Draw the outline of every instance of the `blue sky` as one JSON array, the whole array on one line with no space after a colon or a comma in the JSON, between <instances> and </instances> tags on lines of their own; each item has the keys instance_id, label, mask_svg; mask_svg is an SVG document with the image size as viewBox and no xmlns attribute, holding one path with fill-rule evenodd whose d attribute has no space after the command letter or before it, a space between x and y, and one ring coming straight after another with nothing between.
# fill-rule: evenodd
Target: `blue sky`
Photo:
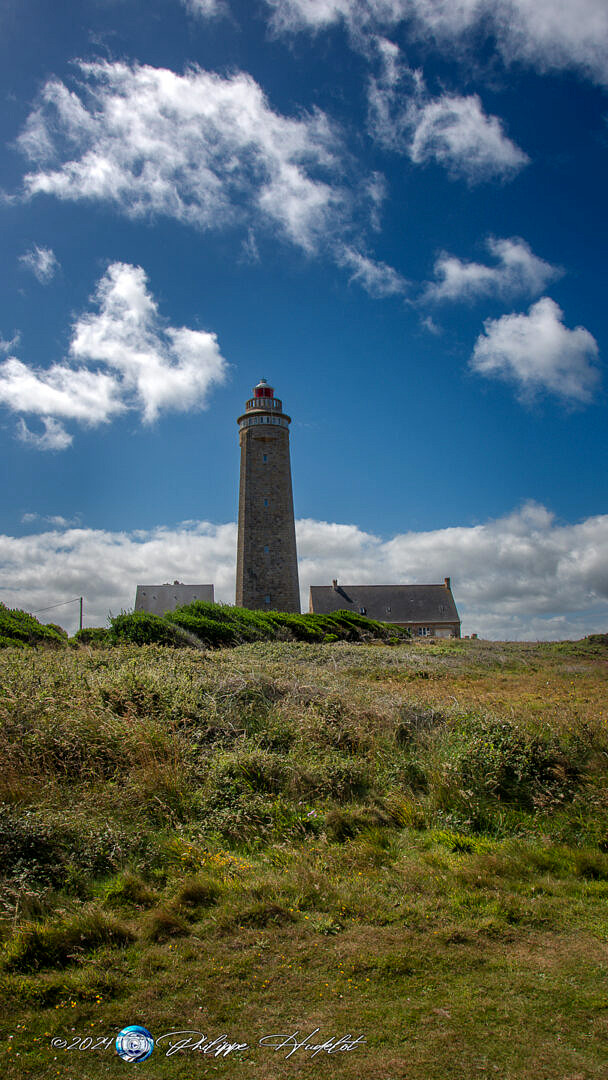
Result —
<instances>
[{"instance_id":1,"label":"blue sky","mask_svg":"<svg viewBox=\"0 0 608 1080\"><path fill-rule=\"evenodd\" d=\"M607 627L608 593L606 486L606 202L608 10L603 0L491 0L81 0L67 7L36 0L7 0L0 15L1 154L0 431L3 491L0 548L0 600L35 611L83 593L88 624L132 605L138 581L214 581L218 599L233 601L238 470L237 417L254 382L268 377L292 417L292 461L304 610L310 583L441 581L450 574L465 633L496 637L575 637ZM75 605L43 614L73 628Z\"/></svg>"}]
</instances>

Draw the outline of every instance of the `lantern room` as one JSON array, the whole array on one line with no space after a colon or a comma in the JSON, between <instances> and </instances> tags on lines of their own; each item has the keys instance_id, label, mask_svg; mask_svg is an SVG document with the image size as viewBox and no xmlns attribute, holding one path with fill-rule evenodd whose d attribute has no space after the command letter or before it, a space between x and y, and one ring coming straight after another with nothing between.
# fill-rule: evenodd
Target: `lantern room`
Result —
<instances>
[{"instance_id":1,"label":"lantern room","mask_svg":"<svg viewBox=\"0 0 608 1080\"><path fill-rule=\"evenodd\" d=\"M265 379L261 379L257 385L253 388L253 397L246 402L246 412L256 411L257 412L262 411L267 412L278 418L282 411L282 401L274 396L274 388L269 385Z\"/></svg>"},{"instance_id":2,"label":"lantern room","mask_svg":"<svg viewBox=\"0 0 608 1080\"><path fill-rule=\"evenodd\" d=\"M254 388L254 394L255 398L273 398L274 394L274 389L268 385L265 379L261 379L259 383Z\"/></svg>"}]
</instances>

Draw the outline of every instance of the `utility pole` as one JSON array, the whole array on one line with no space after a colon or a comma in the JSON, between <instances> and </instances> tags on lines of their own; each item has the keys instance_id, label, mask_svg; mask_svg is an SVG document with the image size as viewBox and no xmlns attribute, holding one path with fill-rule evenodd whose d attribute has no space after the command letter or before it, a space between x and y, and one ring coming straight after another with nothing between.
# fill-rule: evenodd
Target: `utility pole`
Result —
<instances>
[{"instance_id":1,"label":"utility pole","mask_svg":"<svg viewBox=\"0 0 608 1080\"><path fill-rule=\"evenodd\" d=\"M79 627L81 631L83 628L83 598L82 595L79 599L80 603L80 625Z\"/></svg>"}]
</instances>

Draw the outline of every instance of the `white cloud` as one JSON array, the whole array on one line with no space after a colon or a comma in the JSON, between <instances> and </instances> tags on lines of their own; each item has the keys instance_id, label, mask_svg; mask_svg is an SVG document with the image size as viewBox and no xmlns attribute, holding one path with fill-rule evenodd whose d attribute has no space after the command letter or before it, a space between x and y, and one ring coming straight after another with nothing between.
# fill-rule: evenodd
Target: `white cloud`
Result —
<instances>
[{"instance_id":1,"label":"white cloud","mask_svg":"<svg viewBox=\"0 0 608 1080\"><path fill-rule=\"evenodd\" d=\"M608 545L608 515L591 517L579 523L560 525L544 507L532 502L498 520L475 526L459 526L421 533L404 533L387 540L362 531L355 525L302 520L297 523L303 610L307 610L309 584L329 584L334 577L345 583L439 583L449 574L466 635L474 631L485 637L522 639L578 637L606 629L608 614L608 569L604 555ZM217 600L233 603L236 548L236 524L190 523L144 531L114 533L84 528L54 530L20 538L0 537L0 572L6 585L0 592L3 603L35 610L82 594L85 598L85 625L104 625L108 613L133 606L137 583L179 580L191 583L215 583ZM77 611L74 605L45 616L74 630Z\"/></svg>"},{"instance_id":2,"label":"white cloud","mask_svg":"<svg viewBox=\"0 0 608 1080\"><path fill-rule=\"evenodd\" d=\"M441 335L442 331L440 326L438 326L430 315L429 315L421 319L421 323L422 327L430 333L435 336Z\"/></svg>"},{"instance_id":3,"label":"white cloud","mask_svg":"<svg viewBox=\"0 0 608 1080\"><path fill-rule=\"evenodd\" d=\"M528 244L520 238L499 239L490 237L485 245L497 261L495 266L463 261L445 252L441 253L434 265L435 281L426 284L421 297L422 301L473 300L481 296L494 295L508 297L522 292L533 295L543 291L548 283L561 275L562 271L535 255Z\"/></svg>"},{"instance_id":4,"label":"white cloud","mask_svg":"<svg viewBox=\"0 0 608 1080\"><path fill-rule=\"evenodd\" d=\"M527 400L544 391L551 393L570 403L586 404L591 401L601 379L596 363L599 347L590 332L581 326L570 331L563 323L563 313L557 304L548 297L543 297L530 307L528 314L509 314L495 320L487 319L484 323L484 332L477 340L470 362L471 369L481 375L499 378L515 384L521 398Z\"/></svg>"},{"instance_id":5,"label":"white cloud","mask_svg":"<svg viewBox=\"0 0 608 1080\"><path fill-rule=\"evenodd\" d=\"M361 8L361 22L364 17L363 5L360 0L266 0L267 5L273 10L273 23L276 29L290 32L307 28L315 30L323 28L342 18L348 22L355 21L357 7Z\"/></svg>"},{"instance_id":6,"label":"white cloud","mask_svg":"<svg viewBox=\"0 0 608 1080\"><path fill-rule=\"evenodd\" d=\"M369 212L370 224L373 230L377 232L381 230L381 212L383 204L387 197L387 188L386 181L383 175L375 171L364 185L364 192L369 204Z\"/></svg>"},{"instance_id":7,"label":"white cloud","mask_svg":"<svg viewBox=\"0 0 608 1080\"><path fill-rule=\"evenodd\" d=\"M27 512L22 515L21 520L22 524L31 524L38 521L43 523L52 525L58 528L66 528L77 525L80 525L81 519L80 515L78 514L71 518L66 518L62 515L41 515L35 512Z\"/></svg>"},{"instance_id":8,"label":"white cloud","mask_svg":"<svg viewBox=\"0 0 608 1080\"><path fill-rule=\"evenodd\" d=\"M393 268L385 263L376 261L349 246L344 246L337 256L338 263L352 271L351 281L357 281L372 297L383 298L392 295L403 294L407 289L408 284L402 276Z\"/></svg>"},{"instance_id":9,"label":"white cloud","mask_svg":"<svg viewBox=\"0 0 608 1080\"><path fill-rule=\"evenodd\" d=\"M340 225L345 212L343 193L333 177L341 168L336 155L338 135L320 110L292 119L272 111L260 86L247 74L239 73L227 78L193 67L181 76L169 70L110 62L81 64L80 95L55 78L46 83L38 106L31 114L18 143L37 167L24 178L27 196L45 193L66 200L93 200L110 203L131 218L164 215L204 230L261 222L307 252L314 252Z\"/></svg>"},{"instance_id":10,"label":"white cloud","mask_svg":"<svg viewBox=\"0 0 608 1080\"><path fill-rule=\"evenodd\" d=\"M506 60L520 60L537 67L542 71L553 69L577 68L592 80L604 85L608 84L608 7L603 0L576 0L576 4L562 0L512 0L499 6L495 16L499 37L499 46ZM491 11L491 4L486 0L485 11Z\"/></svg>"},{"instance_id":11,"label":"white cloud","mask_svg":"<svg viewBox=\"0 0 608 1080\"><path fill-rule=\"evenodd\" d=\"M278 31L293 32L304 29L319 30L341 20L355 33L378 31L405 22L411 35L422 40L433 39L438 46L452 52L455 44L465 47L473 34L481 31L494 38L498 50L507 62L519 60L543 71L574 68L600 84L608 84L608 7L604 0L517 0L265 0L273 15L273 24Z\"/></svg>"},{"instance_id":12,"label":"white cloud","mask_svg":"<svg viewBox=\"0 0 608 1080\"><path fill-rule=\"evenodd\" d=\"M242 244L242 250L245 261L251 263L258 263L260 260L260 256L254 229L249 228L247 235Z\"/></svg>"},{"instance_id":13,"label":"white cloud","mask_svg":"<svg viewBox=\"0 0 608 1080\"><path fill-rule=\"evenodd\" d=\"M34 244L30 250L19 258L19 262L33 273L41 284L47 284L52 280L60 265L52 249L39 246Z\"/></svg>"},{"instance_id":14,"label":"white cloud","mask_svg":"<svg viewBox=\"0 0 608 1080\"><path fill-rule=\"evenodd\" d=\"M485 115L480 98L476 95L463 96L446 93L434 98L427 91L421 73L408 68L402 61L398 47L387 39L375 38L375 44L380 56L382 69L380 77L370 79L368 90L369 128L371 136L388 149L408 155L416 165L434 161L443 166L453 178L464 178L470 185L492 179L510 179L529 161L528 156L507 137L499 117Z\"/></svg>"},{"instance_id":15,"label":"white cloud","mask_svg":"<svg viewBox=\"0 0 608 1080\"><path fill-rule=\"evenodd\" d=\"M124 411L125 406L120 399L118 385L114 376L82 368L75 369L64 364L55 364L47 369L33 369L14 357L9 357L0 367L0 402L15 412L60 417L94 425L105 422L118 413Z\"/></svg>"},{"instance_id":16,"label":"white cloud","mask_svg":"<svg viewBox=\"0 0 608 1080\"><path fill-rule=\"evenodd\" d=\"M73 436L67 431L62 423L51 417L44 417L42 421L45 430L39 434L31 431L21 418L18 423L17 432L19 440L38 450L47 451L54 451L67 449L73 443Z\"/></svg>"},{"instance_id":17,"label":"white cloud","mask_svg":"<svg viewBox=\"0 0 608 1080\"><path fill-rule=\"evenodd\" d=\"M0 334L0 352L7 354L19 346L20 336L19 332L16 332L11 339L4 339Z\"/></svg>"},{"instance_id":18,"label":"white cloud","mask_svg":"<svg viewBox=\"0 0 608 1080\"><path fill-rule=\"evenodd\" d=\"M114 262L99 282L94 298L98 311L81 315L74 324L68 359L47 369L34 369L12 356L0 365L0 402L15 412L41 416L45 431L40 435L33 434L21 420L18 437L39 449L64 449L73 441L60 422L70 420L91 426L107 422L127 410L138 410L145 422L153 422L163 410L187 411L205 408L211 388L225 382L227 367L213 333L163 325L159 317L157 305L147 288L147 278L142 268Z\"/></svg>"},{"instance_id":19,"label":"white cloud","mask_svg":"<svg viewBox=\"0 0 608 1080\"><path fill-rule=\"evenodd\" d=\"M471 184L494 178L508 179L529 162L528 156L505 135L501 122L497 117L485 115L478 94L465 97L452 94L445 94L420 106L414 106L411 112L413 131L409 151L412 161L419 164L434 160L445 167L452 176L465 178Z\"/></svg>"},{"instance_id":20,"label":"white cloud","mask_svg":"<svg viewBox=\"0 0 608 1080\"><path fill-rule=\"evenodd\" d=\"M95 297L100 312L81 316L75 324L70 349L71 355L77 360L105 364L119 380L122 399L140 409L146 423L155 420L161 410L188 411L205 407L211 387L225 381L227 364L221 355L215 334L186 328L163 327L159 319L157 305L147 288L147 278L142 268L114 262L100 281Z\"/></svg>"},{"instance_id":21,"label":"white cloud","mask_svg":"<svg viewBox=\"0 0 608 1080\"><path fill-rule=\"evenodd\" d=\"M189 13L200 18L211 18L221 16L226 14L228 10L224 0L182 0L183 4Z\"/></svg>"}]
</instances>

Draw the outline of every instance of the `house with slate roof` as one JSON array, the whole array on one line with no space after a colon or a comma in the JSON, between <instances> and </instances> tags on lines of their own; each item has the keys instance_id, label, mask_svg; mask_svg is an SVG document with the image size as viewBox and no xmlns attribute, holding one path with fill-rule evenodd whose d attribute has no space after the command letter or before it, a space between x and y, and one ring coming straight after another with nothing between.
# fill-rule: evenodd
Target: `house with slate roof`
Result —
<instances>
[{"instance_id":1,"label":"house with slate roof","mask_svg":"<svg viewBox=\"0 0 608 1080\"><path fill-rule=\"evenodd\" d=\"M460 620L451 590L450 578L446 577L443 584L419 585L339 585L335 579L331 586L311 586L309 612L321 614L330 614L340 610L352 611L373 619L409 628L414 636L425 638L460 638Z\"/></svg>"}]
</instances>

